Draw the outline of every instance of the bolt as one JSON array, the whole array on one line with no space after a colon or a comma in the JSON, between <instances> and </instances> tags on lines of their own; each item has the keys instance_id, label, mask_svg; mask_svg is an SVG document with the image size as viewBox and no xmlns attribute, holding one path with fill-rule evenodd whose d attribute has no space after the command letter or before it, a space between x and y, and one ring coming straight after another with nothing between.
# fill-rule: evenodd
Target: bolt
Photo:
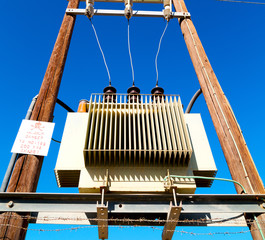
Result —
<instances>
[{"instance_id":1,"label":"bolt","mask_svg":"<svg viewBox=\"0 0 265 240\"><path fill-rule=\"evenodd\" d=\"M13 201L9 201L7 205L10 209L11 208L14 206L14 202Z\"/></svg>"}]
</instances>

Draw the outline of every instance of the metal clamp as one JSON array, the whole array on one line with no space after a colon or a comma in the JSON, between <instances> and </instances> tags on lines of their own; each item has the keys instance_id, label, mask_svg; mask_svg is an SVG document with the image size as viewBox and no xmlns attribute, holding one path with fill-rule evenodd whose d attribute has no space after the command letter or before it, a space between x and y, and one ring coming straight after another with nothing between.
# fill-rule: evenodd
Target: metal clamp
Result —
<instances>
[{"instance_id":1,"label":"metal clamp","mask_svg":"<svg viewBox=\"0 0 265 240\"><path fill-rule=\"evenodd\" d=\"M124 3L125 3L125 7L124 14L125 16L128 20L132 17L133 13L132 7L133 5L133 0L125 0Z\"/></svg>"},{"instance_id":2,"label":"metal clamp","mask_svg":"<svg viewBox=\"0 0 265 240\"><path fill-rule=\"evenodd\" d=\"M167 171L167 179L165 183L164 182L165 191L170 192L174 192L172 191L176 192L175 191L177 188L178 187L174 185L173 180L170 176L170 173L168 168Z\"/></svg>"},{"instance_id":3,"label":"metal clamp","mask_svg":"<svg viewBox=\"0 0 265 240\"><path fill-rule=\"evenodd\" d=\"M169 21L172 17L172 9L171 0L163 0L164 9L163 12L164 18L165 18L168 23Z\"/></svg>"},{"instance_id":4,"label":"metal clamp","mask_svg":"<svg viewBox=\"0 0 265 240\"><path fill-rule=\"evenodd\" d=\"M86 0L86 5L85 14L90 20L94 15L94 0Z\"/></svg>"}]
</instances>

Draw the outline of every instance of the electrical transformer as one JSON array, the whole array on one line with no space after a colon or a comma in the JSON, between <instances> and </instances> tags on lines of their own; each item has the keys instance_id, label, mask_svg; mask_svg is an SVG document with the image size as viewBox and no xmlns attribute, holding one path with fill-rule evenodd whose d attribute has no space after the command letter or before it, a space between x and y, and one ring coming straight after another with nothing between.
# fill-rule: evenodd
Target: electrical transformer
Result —
<instances>
[{"instance_id":1,"label":"electrical transformer","mask_svg":"<svg viewBox=\"0 0 265 240\"><path fill-rule=\"evenodd\" d=\"M185 176L199 176L214 177L217 171L200 114L184 114L180 97L175 95L160 95L120 94L92 94L90 100L85 103L85 112L68 113L55 170L56 179L59 187L78 187L81 193L99 192L103 186L111 192L160 192L169 191L172 187L179 193L194 193L197 187L209 187L213 180L189 178Z\"/></svg>"}]
</instances>

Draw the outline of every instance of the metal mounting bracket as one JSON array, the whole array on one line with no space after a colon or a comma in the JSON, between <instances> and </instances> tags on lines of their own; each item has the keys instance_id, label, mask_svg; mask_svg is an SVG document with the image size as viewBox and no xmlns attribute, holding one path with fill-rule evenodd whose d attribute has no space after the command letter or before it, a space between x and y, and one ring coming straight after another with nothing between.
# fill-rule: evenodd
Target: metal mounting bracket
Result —
<instances>
[{"instance_id":1,"label":"metal mounting bracket","mask_svg":"<svg viewBox=\"0 0 265 240\"><path fill-rule=\"evenodd\" d=\"M104 196L106 188L104 185L101 190L101 202L100 207L97 202L97 215L98 233L99 239L108 239L108 201L106 205L104 205ZM106 175L107 177L109 176L107 175ZM107 172L108 174L108 169Z\"/></svg>"},{"instance_id":2,"label":"metal mounting bracket","mask_svg":"<svg viewBox=\"0 0 265 240\"><path fill-rule=\"evenodd\" d=\"M174 200L175 204L173 207L172 202L170 202L170 208L168 213L166 225L165 223L162 235L162 240L171 240L173 236L174 232L175 229L179 219L180 213L182 209L182 200L179 204L178 206L176 203L176 199L174 196ZM175 195L175 192L172 194Z\"/></svg>"},{"instance_id":3,"label":"metal mounting bracket","mask_svg":"<svg viewBox=\"0 0 265 240\"><path fill-rule=\"evenodd\" d=\"M99 206L101 207L97 207L97 215L98 233L99 239L108 239L108 206Z\"/></svg>"},{"instance_id":4,"label":"metal mounting bracket","mask_svg":"<svg viewBox=\"0 0 265 240\"><path fill-rule=\"evenodd\" d=\"M136 11L132 11L132 16L135 17L160 17L164 18L164 15L162 11L140 11L134 10ZM118 10L98 9L94 9L94 15L114 16L123 16L124 18L124 10ZM86 9L77 9L67 8L66 11L67 14L74 15L86 15L87 13ZM172 12L172 18L180 18L178 19L186 18L190 18L190 16L191 16L189 12Z\"/></svg>"}]
</instances>

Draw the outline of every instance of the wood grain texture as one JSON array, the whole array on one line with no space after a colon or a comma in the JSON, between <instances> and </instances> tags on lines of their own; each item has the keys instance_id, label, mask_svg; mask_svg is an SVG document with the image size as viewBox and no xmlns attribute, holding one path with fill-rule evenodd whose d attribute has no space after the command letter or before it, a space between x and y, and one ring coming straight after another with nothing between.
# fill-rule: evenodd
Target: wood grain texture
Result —
<instances>
[{"instance_id":1,"label":"wood grain texture","mask_svg":"<svg viewBox=\"0 0 265 240\"><path fill-rule=\"evenodd\" d=\"M65 15L51 56L39 93L38 98L32 113L31 120L45 121L48 122L52 121L53 114L62 76L74 26L75 20L75 16ZM43 161L43 156L23 155L18 158L13 171L7 191L10 192L35 192L36 190L39 177ZM10 239L15 240L24 239L28 225L27 213L22 214L12 213L5 213L1 215L0 224L0 239ZM78 8L80 0L70 0L67 8Z\"/></svg>"},{"instance_id":2,"label":"wood grain texture","mask_svg":"<svg viewBox=\"0 0 265 240\"><path fill-rule=\"evenodd\" d=\"M226 160L233 180L240 182L244 187L248 193L264 194L265 193L263 184L247 146L239 126L237 122L231 107L218 81L205 52L194 25L191 19L181 19L179 23L196 73L208 108L215 128ZM172 0L176 11L188 11L183 0ZM253 239L261 239L261 235L257 227L256 223L254 220L249 226L252 231ZM261 214L256 218L260 221L264 222L265 218L265 214ZM235 186L238 194L242 193L242 189L238 186ZM265 223L260 223L261 228L265 229Z\"/></svg>"}]
</instances>

